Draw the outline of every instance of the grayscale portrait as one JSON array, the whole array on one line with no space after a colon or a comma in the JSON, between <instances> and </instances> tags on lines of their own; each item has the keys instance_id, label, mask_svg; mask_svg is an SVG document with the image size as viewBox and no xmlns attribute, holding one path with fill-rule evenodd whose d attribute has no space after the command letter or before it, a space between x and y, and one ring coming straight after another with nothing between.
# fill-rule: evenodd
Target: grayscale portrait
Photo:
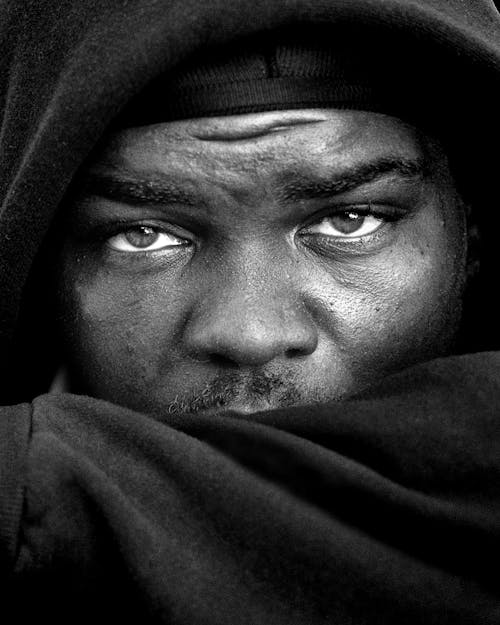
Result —
<instances>
[{"instance_id":1,"label":"grayscale portrait","mask_svg":"<svg viewBox=\"0 0 500 625\"><path fill-rule=\"evenodd\" d=\"M500 317L497 290L499 270L500 14L493 0L37 0L0 0L0 562L7 622L22 623L217 625L496 625L500 624Z\"/></svg>"}]
</instances>

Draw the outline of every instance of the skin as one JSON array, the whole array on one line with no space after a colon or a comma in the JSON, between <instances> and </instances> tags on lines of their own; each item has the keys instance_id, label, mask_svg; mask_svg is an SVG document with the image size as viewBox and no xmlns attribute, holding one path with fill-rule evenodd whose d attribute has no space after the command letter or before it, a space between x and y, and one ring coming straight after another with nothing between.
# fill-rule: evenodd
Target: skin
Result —
<instances>
[{"instance_id":1,"label":"skin","mask_svg":"<svg viewBox=\"0 0 500 625\"><path fill-rule=\"evenodd\" d=\"M409 365L451 352L460 321L466 269L467 246L464 213L445 156L437 143L398 119L366 111L300 110L181 121L124 130L111 136L82 173L79 188L72 202L61 254L59 285L61 327L73 390L150 413L235 410L245 413L282 406L341 399L352 396ZM352 189L342 185L352 170L377 162L400 162L408 166L360 178ZM173 197L164 197L166 184L177 186ZM317 179L312 192L303 185ZM333 190L326 188L332 180L340 182Z\"/></svg>"}]
</instances>

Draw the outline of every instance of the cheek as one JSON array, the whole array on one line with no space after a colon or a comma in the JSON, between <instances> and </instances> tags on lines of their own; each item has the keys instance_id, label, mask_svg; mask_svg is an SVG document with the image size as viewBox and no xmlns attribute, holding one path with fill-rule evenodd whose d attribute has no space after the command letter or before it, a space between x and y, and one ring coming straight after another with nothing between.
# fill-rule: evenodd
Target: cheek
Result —
<instances>
[{"instance_id":1,"label":"cheek","mask_svg":"<svg viewBox=\"0 0 500 625\"><path fill-rule=\"evenodd\" d=\"M146 390L157 374L166 353L173 353L177 335L184 315L182 296L164 281L141 277L121 276L116 271L108 272L104 269L94 271L83 271L68 263L62 282L61 295L61 307L64 312L62 324L63 335L72 371L88 392L112 399L118 393L136 389L138 380Z\"/></svg>"},{"instance_id":2,"label":"cheek","mask_svg":"<svg viewBox=\"0 0 500 625\"><path fill-rule=\"evenodd\" d=\"M376 372L385 373L397 370L421 360L439 356L450 351L460 322L465 271L465 247L458 229L450 232L440 227L432 230L434 236L401 238L396 245L376 256L345 264L335 270L334 281L330 273L328 286L324 283L320 297L323 313L322 324L345 363L345 368L355 372Z\"/></svg>"}]
</instances>

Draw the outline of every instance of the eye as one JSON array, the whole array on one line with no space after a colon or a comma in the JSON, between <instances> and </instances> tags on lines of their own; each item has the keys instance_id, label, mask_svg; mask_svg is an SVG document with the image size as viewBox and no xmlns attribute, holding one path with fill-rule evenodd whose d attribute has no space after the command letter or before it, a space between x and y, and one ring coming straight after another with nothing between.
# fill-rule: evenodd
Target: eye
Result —
<instances>
[{"instance_id":1,"label":"eye","mask_svg":"<svg viewBox=\"0 0 500 625\"><path fill-rule=\"evenodd\" d=\"M122 232L111 237L107 241L107 245L116 251L133 253L159 250L171 247L186 245L184 240L172 234L154 227L138 225L130 228Z\"/></svg>"},{"instance_id":2,"label":"eye","mask_svg":"<svg viewBox=\"0 0 500 625\"><path fill-rule=\"evenodd\" d=\"M308 234L321 234L319 235L341 238L357 238L371 234L380 228L385 222L384 218L354 210L352 211L346 211L325 217L320 221L307 227L305 231Z\"/></svg>"}]
</instances>

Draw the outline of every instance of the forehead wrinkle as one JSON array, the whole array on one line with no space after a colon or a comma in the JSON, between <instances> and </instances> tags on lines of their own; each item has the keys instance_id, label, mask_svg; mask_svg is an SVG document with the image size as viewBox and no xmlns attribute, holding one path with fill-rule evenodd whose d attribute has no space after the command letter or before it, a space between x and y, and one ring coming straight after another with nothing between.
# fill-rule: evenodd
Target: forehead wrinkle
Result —
<instances>
[{"instance_id":1,"label":"forehead wrinkle","mask_svg":"<svg viewBox=\"0 0 500 625\"><path fill-rule=\"evenodd\" d=\"M244 141L291 129L295 127L321 123L327 120L327 116L323 110L290 110L288 111L269 111L260 113L226 116L192 121L192 127L188 129L188 134L198 140L218 142Z\"/></svg>"},{"instance_id":2,"label":"forehead wrinkle","mask_svg":"<svg viewBox=\"0 0 500 625\"><path fill-rule=\"evenodd\" d=\"M223 143L245 142L259 138L264 138L270 135L274 135L278 133L282 133L299 126L303 127L308 125L321 123L321 120L300 120L292 122L282 121L277 121L274 123L268 124L264 126L258 125L241 128L216 128L212 130L196 131L191 134L194 138L204 142Z\"/></svg>"},{"instance_id":3,"label":"forehead wrinkle","mask_svg":"<svg viewBox=\"0 0 500 625\"><path fill-rule=\"evenodd\" d=\"M266 184L256 169L244 168L239 169L223 170L217 168L212 173L204 172L203 181L203 186L207 192L218 195L221 199L225 197L238 204L249 206L255 203L261 197L265 194Z\"/></svg>"}]
</instances>

